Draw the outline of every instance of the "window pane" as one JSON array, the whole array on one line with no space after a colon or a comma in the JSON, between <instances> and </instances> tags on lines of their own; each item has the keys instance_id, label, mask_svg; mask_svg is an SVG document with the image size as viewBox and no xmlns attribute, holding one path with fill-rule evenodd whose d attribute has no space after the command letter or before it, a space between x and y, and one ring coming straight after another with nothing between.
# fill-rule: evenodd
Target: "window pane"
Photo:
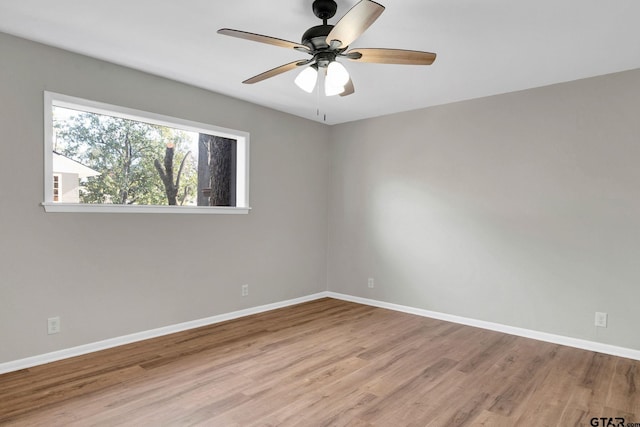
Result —
<instances>
[{"instance_id":1,"label":"window pane","mask_svg":"<svg viewBox=\"0 0 640 427\"><path fill-rule=\"evenodd\" d=\"M53 105L52 114L53 137L52 146L54 185L53 200L65 203L136 205L213 206L236 206L237 140L211 134L196 132L98 113ZM55 185L57 175L64 177L65 192L60 194L59 183Z\"/></svg>"}]
</instances>

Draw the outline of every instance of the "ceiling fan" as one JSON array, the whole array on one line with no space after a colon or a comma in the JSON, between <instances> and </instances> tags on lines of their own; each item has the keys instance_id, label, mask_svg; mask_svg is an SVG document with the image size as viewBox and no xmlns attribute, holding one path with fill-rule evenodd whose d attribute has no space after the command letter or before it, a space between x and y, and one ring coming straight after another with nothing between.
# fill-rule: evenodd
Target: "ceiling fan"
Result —
<instances>
[{"instance_id":1,"label":"ceiling fan","mask_svg":"<svg viewBox=\"0 0 640 427\"><path fill-rule=\"evenodd\" d=\"M334 0L314 0L312 7L315 16L322 20L323 24L309 28L303 35L300 43L238 30L225 28L218 30L219 34L235 37L291 49L311 55L311 59L297 60L274 68L243 81L246 85L259 82L299 67L305 67L294 81L299 87L309 93L313 92L320 74L324 79L325 95L330 96L337 95L346 96L355 92L353 83L346 69L338 60L344 58L352 61L370 63L417 65L431 65L437 57L435 53L410 50L375 48L355 48L347 51L349 45L359 37L384 11L385 7L371 0L362 0L353 7L333 26L326 21L334 16L338 7Z\"/></svg>"}]
</instances>

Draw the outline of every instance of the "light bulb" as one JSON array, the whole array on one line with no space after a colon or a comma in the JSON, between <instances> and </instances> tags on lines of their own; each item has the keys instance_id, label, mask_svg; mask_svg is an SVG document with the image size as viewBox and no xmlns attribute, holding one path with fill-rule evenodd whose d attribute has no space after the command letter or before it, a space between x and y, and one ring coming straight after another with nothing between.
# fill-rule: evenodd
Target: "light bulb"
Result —
<instances>
[{"instance_id":1,"label":"light bulb","mask_svg":"<svg viewBox=\"0 0 640 427\"><path fill-rule=\"evenodd\" d=\"M334 87L343 87L346 85L350 78L349 74L345 67L341 63L334 61L328 65L326 79L328 85Z\"/></svg>"},{"instance_id":2,"label":"light bulb","mask_svg":"<svg viewBox=\"0 0 640 427\"><path fill-rule=\"evenodd\" d=\"M317 81L318 73L316 69L312 67L307 67L299 73L295 80L296 85L303 90L309 93L313 91Z\"/></svg>"}]
</instances>

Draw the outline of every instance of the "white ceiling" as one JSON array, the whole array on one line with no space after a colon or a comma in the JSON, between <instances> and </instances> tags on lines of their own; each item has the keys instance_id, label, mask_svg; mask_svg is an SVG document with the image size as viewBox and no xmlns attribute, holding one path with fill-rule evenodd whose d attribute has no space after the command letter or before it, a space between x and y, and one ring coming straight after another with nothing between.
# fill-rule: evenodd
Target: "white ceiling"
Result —
<instances>
[{"instance_id":1,"label":"white ceiling","mask_svg":"<svg viewBox=\"0 0 640 427\"><path fill-rule=\"evenodd\" d=\"M346 97L321 97L303 92L294 85L295 70L253 85L242 85L243 80L277 66L308 56L295 51L220 35L215 31L227 27L299 42L305 29L321 23L311 12L311 0L114 0L101 2L82 0L0 0L0 31L148 72L310 119L333 124L616 72L640 67L640 1L630 0L380 0L387 10L351 47L399 48L435 52L438 56L434 64L428 67L345 62L355 84L356 94ZM338 0L338 13L328 22L333 25L358 0Z\"/></svg>"}]
</instances>

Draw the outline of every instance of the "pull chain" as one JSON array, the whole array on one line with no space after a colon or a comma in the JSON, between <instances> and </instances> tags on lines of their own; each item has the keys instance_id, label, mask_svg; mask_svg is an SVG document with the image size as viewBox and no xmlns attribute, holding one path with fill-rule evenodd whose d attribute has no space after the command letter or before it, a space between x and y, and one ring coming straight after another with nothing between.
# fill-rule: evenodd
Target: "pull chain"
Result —
<instances>
[{"instance_id":1,"label":"pull chain","mask_svg":"<svg viewBox=\"0 0 640 427\"><path fill-rule=\"evenodd\" d=\"M318 78L316 86L316 97L317 109L316 114L319 118L320 114L320 102L321 98L320 91L321 86L324 87L325 74L326 73L319 71L324 69L323 68L319 68L318 71ZM326 113L323 113L323 121L326 122Z\"/></svg>"},{"instance_id":2,"label":"pull chain","mask_svg":"<svg viewBox=\"0 0 640 427\"><path fill-rule=\"evenodd\" d=\"M320 115L320 88L322 81L320 70L320 69L318 71L318 77L316 85L316 95L317 113L318 118Z\"/></svg>"}]
</instances>

